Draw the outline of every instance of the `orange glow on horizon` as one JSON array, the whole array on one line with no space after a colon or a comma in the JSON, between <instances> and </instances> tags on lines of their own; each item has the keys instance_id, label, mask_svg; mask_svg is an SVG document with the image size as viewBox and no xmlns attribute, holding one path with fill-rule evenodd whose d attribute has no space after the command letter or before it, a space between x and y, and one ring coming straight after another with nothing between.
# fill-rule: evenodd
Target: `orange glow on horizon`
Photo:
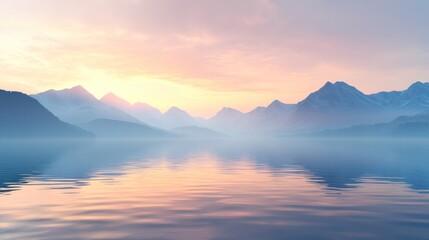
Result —
<instances>
[{"instance_id":1,"label":"orange glow on horizon","mask_svg":"<svg viewBox=\"0 0 429 240\"><path fill-rule=\"evenodd\" d=\"M415 81L427 81L429 70L418 59L424 59L421 43L400 43L401 49L394 44L386 44L392 39L374 39L364 44L337 32L331 35L333 13L320 16L325 22L316 22L311 18L294 19L287 11L294 11L294 5L288 7L269 0L249 0L243 5L224 7L216 1L185 1L163 4L151 1L120 1L116 2L94 1L77 2L71 1L50 1L42 5L36 1L18 1L6 0L0 3L0 50L1 88L29 93L36 93L50 89L60 89L82 85L99 98L110 91L131 102L145 102L164 111L173 106L179 107L196 116L210 117L223 107L233 107L246 113L258 106L265 106L276 99L286 103L296 103L320 87L327 81L344 81L367 93L385 90L402 90ZM374 27L379 31L390 31L376 19L381 19L377 13L370 26L357 26L354 21L344 22L345 27L338 29L363 29ZM358 39L362 39L361 33L349 32ZM221 9L223 13L223 19L214 17ZM305 14L306 9L299 9L305 17L313 14ZM378 36L391 36L395 32ZM420 64L405 64L414 61ZM191 10L189 4L196 5Z\"/></svg>"}]
</instances>

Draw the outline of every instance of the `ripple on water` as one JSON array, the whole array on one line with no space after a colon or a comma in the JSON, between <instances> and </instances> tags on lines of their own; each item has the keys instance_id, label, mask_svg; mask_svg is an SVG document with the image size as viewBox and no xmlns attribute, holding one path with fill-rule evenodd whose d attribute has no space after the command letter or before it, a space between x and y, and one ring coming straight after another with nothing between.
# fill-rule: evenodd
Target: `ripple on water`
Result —
<instances>
[{"instance_id":1,"label":"ripple on water","mask_svg":"<svg viewBox=\"0 0 429 240\"><path fill-rule=\"evenodd\" d=\"M401 162L390 163L388 159L383 159L383 170L379 164L371 165L374 161L370 156L356 156L363 163L350 169L342 169L347 166L344 161L354 161L335 152L321 151L316 157L331 159L320 167L320 160L308 155L308 151L300 152L279 150L279 156L263 160L258 158L265 149L260 150L254 155L250 154L224 157L222 151L216 154L203 148L196 153L183 154L177 159L163 151L146 157L148 148L136 149L128 159L127 154L111 159L100 153L114 147L90 149L83 151L88 156L76 165L71 159L86 156L79 153L69 152L48 165L36 175L22 173L17 181L3 184L0 193L0 239L204 239L397 239L422 239L429 234L429 195L424 180L411 178ZM421 165L419 161L419 174L412 177L423 178ZM381 152L378 156L391 156ZM74 173L72 166L80 170ZM268 157L273 155L270 147ZM342 163L330 165L336 161ZM83 174L85 167L89 169Z\"/></svg>"}]
</instances>

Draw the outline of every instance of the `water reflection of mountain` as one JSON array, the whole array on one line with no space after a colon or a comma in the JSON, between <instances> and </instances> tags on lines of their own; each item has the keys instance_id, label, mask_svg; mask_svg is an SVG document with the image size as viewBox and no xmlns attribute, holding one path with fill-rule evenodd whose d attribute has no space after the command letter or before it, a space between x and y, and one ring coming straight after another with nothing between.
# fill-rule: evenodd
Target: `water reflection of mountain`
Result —
<instances>
[{"instance_id":1,"label":"water reflection of mountain","mask_svg":"<svg viewBox=\"0 0 429 240\"><path fill-rule=\"evenodd\" d=\"M51 176L73 179L86 179L91 177L96 171L108 169L116 169L120 170L121 167L136 161L142 162L151 160L155 160L165 155L165 147L172 143L168 140L157 140L139 141L129 140L116 141L114 140L110 141L94 141L89 144L82 146L71 154L63 155L54 162L44 169L44 174Z\"/></svg>"},{"instance_id":2,"label":"water reflection of mountain","mask_svg":"<svg viewBox=\"0 0 429 240\"><path fill-rule=\"evenodd\" d=\"M429 190L429 179L424 176L429 176L429 151L425 141L413 140L322 140L290 140L284 142L280 141L260 143L255 143L250 147L246 147L246 151L248 156L260 165L264 165L268 166L272 169L281 169L293 166L301 167L308 171L312 176L313 181L326 185L326 187L340 190L357 186L362 180L362 178L377 178L389 181L400 181L409 184L411 189L420 190Z\"/></svg>"},{"instance_id":3,"label":"water reflection of mountain","mask_svg":"<svg viewBox=\"0 0 429 240\"><path fill-rule=\"evenodd\" d=\"M44 168L66 151L74 146L74 144L65 143L50 141L37 142L33 141L32 142L26 141L13 141L9 142L0 142L0 192L8 192L19 188L20 184L26 183L26 178L30 176L41 174Z\"/></svg>"},{"instance_id":4,"label":"water reflection of mountain","mask_svg":"<svg viewBox=\"0 0 429 240\"><path fill-rule=\"evenodd\" d=\"M244 160L254 162L257 168L267 169L274 174L290 174L287 170L293 168L299 168L309 175L310 180L331 188L339 190L356 187L361 183L364 178L378 178L389 181L398 181L408 183L411 189L418 190L429 190L429 179L424 176L429 176L429 152L424 141L407 141L403 140L391 141L369 140L333 140L286 139L281 140L229 141L161 141L94 141L67 143L0 143L0 187L3 192L14 190L21 184L25 183L27 178L38 174L41 180L46 179L65 179L79 182L92 177L95 172L110 169L118 169L117 174L121 174L120 168L134 162L157 161L161 159L179 164L185 161L199 160L199 156L215 156L226 172L233 162Z\"/></svg>"},{"instance_id":5,"label":"water reflection of mountain","mask_svg":"<svg viewBox=\"0 0 429 240\"><path fill-rule=\"evenodd\" d=\"M204 148L204 151L214 155L221 161L228 162L244 159L252 161L260 168L267 168L275 174L287 173L287 169L298 168L308 173L312 181L322 184L329 188L338 190L356 187L365 178L404 182L410 185L410 188L417 190L429 190L429 179L423 176L429 176L429 151L425 140L417 140L404 139L400 140L374 139L370 140L358 139L292 139L270 140L265 139L244 142L233 142L213 143L206 145L198 143L202 146L193 146L194 150ZM182 150L187 148L182 146Z\"/></svg>"},{"instance_id":6,"label":"water reflection of mountain","mask_svg":"<svg viewBox=\"0 0 429 240\"><path fill-rule=\"evenodd\" d=\"M130 162L135 161L155 160L166 155L165 150L166 146L174 146L168 140L152 141L95 141L91 140L83 141L56 141L51 140L42 142L28 141L24 141L4 142L0 143L0 192L7 192L19 189L19 186L26 183L30 177L38 176L38 180L53 180L58 181L65 180L70 183L81 184L81 181L91 178L96 171L108 169L119 169ZM182 156L177 152L178 157Z\"/></svg>"}]
</instances>

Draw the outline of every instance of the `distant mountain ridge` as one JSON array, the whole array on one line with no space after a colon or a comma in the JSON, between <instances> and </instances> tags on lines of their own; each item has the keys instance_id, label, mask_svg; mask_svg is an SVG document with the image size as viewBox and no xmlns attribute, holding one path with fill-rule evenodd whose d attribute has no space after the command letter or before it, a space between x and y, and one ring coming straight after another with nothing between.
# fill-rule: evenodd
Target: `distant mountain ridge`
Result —
<instances>
[{"instance_id":1,"label":"distant mountain ridge","mask_svg":"<svg viewBox=\"0 0 429 240\"><path fill-rule=\"evenodd\" d=\"M55 116L39 103L38 101L27 95L19 92L12 92L0 90L0 110L1 114L0 123L0 138L83 138L94 137L93 134L70 124L63 122Z\"/></svg>"},{"instance_id":2,"label":"distant mountain ridge","mask_svg":"<svg viewBox=\"0 0 429 240\"><path fill-rule=\"evenodd\" d=\"M333 84L329 82L319 90L311 94L305 99L297 104L297 111L289 121L289 125L294 125L296 129L305 128L312 130L317 129L338 128L360 124L368 124L392 120L397 117L403 115L416 114L426 110L428 106L429 94L428 84L424 84L419 82L413 84L407 89L403 91L384 92L375 94L366 95L355 88L343 82L337 82Z\"/></svg>"},{"instance_id":3,"label":"distant mountain ridge","mask_svg":"<svg viewBox=\"0 0 429 240\"><path fill-rule=\"evenodd\" d=\"M294 135L304 133L308 133L330 129L339 129L364 124L373 124L381 122L388 122L402 115L414 115L429 110L429 83L416 82L403 91L382 92L373 94L366 94L344 82L327 82L318 90L310 94L303 100L295 104L286 104L276 99L267 106L260 106L249 112L244 113L232 108L224 107L219 112L209 119L195 118L185 111L177 107L172 107L164 113L146 103L139 103L131 104L112 93L106 94L102 99L98 100L82 87L77 87L60 91L49 91L33 96L64 121L80 123L85 119L85 123L98 119L108 119L131 122L166 129L172 129L191 126L210 129L232 135L247 136L251 135L274 136Z\"/></svg>"},{"instance_id":4,"label":"distant mountain ridge","mask_svg":"<svg viewBox=\"0 0 429 240\"><path fill-rule=\"evenodd\" d=\"M185 126L199 125L199 126L203 125L204 120L199 118L196 118L192 116L185 111L177 107L172 107L169 109L163 114L162 119L165 128L171 129L174 128Z\"/></svg>"},{"instance_id":5,"label":"distant mountain ridge","mask_svg":"<svg viewBox=\"0 0 429 240\"><path fill-rule=\"evenodd\" d=\"M104 118L139 123L140 121L126 113L115 108L108 106L101 102L85 89L81 86L77 86L69 89L57 90L51 90L37 94L31 96L37 100L50 111L62 120L76 125L81 126L95 119Z\"/></svg>"},{"instance_id":6,"label":"distant mountain ridge","mask_svg":"<svg viewBox=\"0 0 429 240\"><path fill-rule=\"evenodd\" d=\"M178 137L174 134L160 129L153 128L149 126L141 124L123 121L107 119L96 119L86 124L84 127L86 130L93 132L100 138L159 138Z\"/></svg>"},{"instance_id":7,"label":"distant mountain ridge","mask_svg":"<svg viewBox=\"0 0 429 240\"><path fill-rule=\"evenodd\" d=\"M302 101L297 104L297 111L321 111L325 112L338 111L347 111L366 110L369 108L374 108L378 105L375 101L357 89L343 82L334 82L336 83L327 82L324 86L317 91L311 94L306 98Z\"/></svg>"},{"instance_id":8,"label":"distant mountain ridge","mask_svg":"<svg viewBox=\"0 0 429 240\"><path fill-rule=\"evenodd\" d=\"M205 124L203 119L194 117L189 114L185 111L177 107L172 107L164 113L161 113L161 111L154 107L146 103L136 102L138 103L132 104L128 103L127 101L119 97L113 93L109 93L99 100L109 106L111 106L121 110L135 117L141 121L150 125L160 128L171 129L179 127L197 125L201 126Z\"/></svg>"},{"instance_id":9,"label":"distant mountain ridge","mask_svg":"<svg viewBox=\"0 0 429 240\"><path fill-rule=\"evenodd\" d=\"M225 107L208 122L215 122L213 129L218 129L218 125L231 131L235 130L238 134L279 135L293 135L306 132L319 131L325 129L342 128L359 124L369 124L389 121L401 115L413 115L429 109L429 83L416 82L405 90L401 91L384 92L373 94L364 94L356 88L344 82L327 83L318 90L312 93L306 98L296 104L284 104L279 101L275 101L266 107L258 107L252 111L247 113L238 113L235 111L225 111Z\"/></svg>"},{"instance_id":10,"label":"distant mountain ridge","mask_svg":"<svg viewBox=\"0 0 429 240\"><path fill-rule=\"evenodd\" d=\"M224 134L217 131L211 130L211 129L194 126L183 126L185 127L180 127L172 129L172 131L185 136L199 138L224 138L228 136Z\"/></svg>"},{"instance_id":11,"label":"distant mountain ridge","mask_svg":"<svg viewBox=\"0 0 429 240\"><path fill-rule=\"evenodd\" d=\"M410 87L403 91L382 92L370 95L369 96L377 100L380 105L396 109L417 109L419 110L423 108L429 108L429 83L415 82Z\"/></svg>"},{"instance_id":12,"label":"distant mountain ridge","mask_svg":"<svg viewBox=\"0 0 429 240\"><path fill-rule=\"evenodd\" d=\"M162 113L156 108L146 103L138 102L134 104L131 104L125 100L119 97L113 93L108 93L100 99L101 102L107 105L115 108L127 113L128 114L147 124L158 127L163 127L161 123Z\"/></svg>"},{"instance_id":13,"label":"distant mountain ridge","mask_svg":"<svg viewBox=\"0 0 429 240\"><path fill-rule=\"evenodd\" d=\"M403 116L399 117L392 121L384 123L380 123L369 125L358 125L347 128L341 129L328 130L312 134L314 136L337 137L429 137L429 112L425 113L419 114L411 116Z\"/></svg>"}]
</instances>

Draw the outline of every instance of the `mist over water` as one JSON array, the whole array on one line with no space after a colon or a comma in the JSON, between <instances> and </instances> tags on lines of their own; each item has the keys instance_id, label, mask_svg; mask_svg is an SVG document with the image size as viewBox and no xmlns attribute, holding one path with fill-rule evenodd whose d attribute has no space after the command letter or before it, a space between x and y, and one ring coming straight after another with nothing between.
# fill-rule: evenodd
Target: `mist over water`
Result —
<instances>
[{"instance_id":1,"label":"mist over water","mask_svg":"<svg viewBox=\"0 0 429 240\"><path fill-rule=\"evenodd\" d=\"M0 239L251 239L425 239L429 234L429 151L427 140L349 139L292 139L226 140L115 141L99 140L78 141L0 142Z\"/></svg>"}]
</instances>

